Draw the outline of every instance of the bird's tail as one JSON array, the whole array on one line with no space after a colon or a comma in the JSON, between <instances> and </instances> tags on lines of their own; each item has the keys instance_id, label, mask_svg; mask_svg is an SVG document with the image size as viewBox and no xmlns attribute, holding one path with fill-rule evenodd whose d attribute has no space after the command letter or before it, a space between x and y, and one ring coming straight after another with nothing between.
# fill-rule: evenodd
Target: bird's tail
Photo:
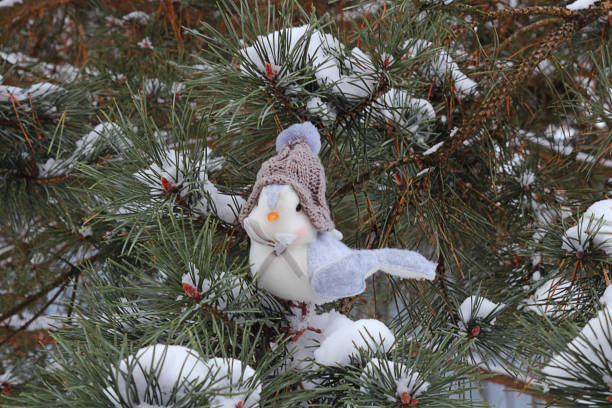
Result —
<instances>
[{"instance_id":1,"label":"bird's tail","mask_svg":"<svg viewBox=\"0 0 612 408\"><path fill-rule=\"evenodd\" d=\"M416 251L387 248L373 250L365 250L359 251L360 263L366 267L367 272L365 278L370 276L379 270L397 277L405 279L430 280L434 280L435 276L436 264L430 261Z\"/></svg>"}]
</instances>

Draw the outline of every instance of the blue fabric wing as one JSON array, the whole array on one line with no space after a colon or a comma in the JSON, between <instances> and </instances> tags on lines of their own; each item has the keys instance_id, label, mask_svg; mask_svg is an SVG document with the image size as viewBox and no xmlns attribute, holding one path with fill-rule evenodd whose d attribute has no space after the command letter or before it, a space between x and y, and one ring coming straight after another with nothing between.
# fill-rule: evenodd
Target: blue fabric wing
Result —
<instances>
[{"instance_id":1,"label":"blue fabric wing","mask_svg":"<svg viewBox=\"0 0 612 408\"><path fill-rule=\"evenodd\" d=\"M372 250L355 250L348 247L329 233L319 233L317 240L308 246L308 267L312 289L318 295L325 300L330 301L359 294L363 292L366 286L365 279L377 271L382 271L404 279L421 279L434 280L436 265L418 253L410 250L383 248Z\"/></svg>"},{"instance_id":2,"label":"blue fabric wing","mask_svg":"<svg viewBox=\"0 0 612 408\"><path fill-rule=\"evenodd\" d=\"M308 267L313 291L323 299L329 301L351 296L361 293L365 290L365 270L355 263L354 254L358 252L348 247L329 233L324 232L318 234L317 240L309 245L308 252Z\"/></svg>"}]
</instances>

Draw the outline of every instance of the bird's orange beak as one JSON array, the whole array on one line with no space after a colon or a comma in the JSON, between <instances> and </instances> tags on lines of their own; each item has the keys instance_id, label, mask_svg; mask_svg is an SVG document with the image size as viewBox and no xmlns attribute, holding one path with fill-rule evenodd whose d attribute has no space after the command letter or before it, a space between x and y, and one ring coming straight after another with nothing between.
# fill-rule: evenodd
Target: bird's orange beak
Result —
<instances>
[{"instance_id":1,"label":"bird's orange beak","mask_svg":"<svg viewBox=\"0 0 612 408\"><path fill-rule=\"evenodd\" d=\"M279 217L278 213L274 212L269 212L271 213L268 213L267 217L270 222L275 221Z\"/></svg>"}]
</instances>

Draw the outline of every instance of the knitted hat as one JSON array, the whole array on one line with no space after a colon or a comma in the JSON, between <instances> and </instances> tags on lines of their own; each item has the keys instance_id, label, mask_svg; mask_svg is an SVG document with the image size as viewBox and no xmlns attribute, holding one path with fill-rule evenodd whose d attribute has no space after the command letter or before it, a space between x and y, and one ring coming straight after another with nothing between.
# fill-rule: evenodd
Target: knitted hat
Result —
<instances>
[{"instance_id":1,"label":"knitted hat","mask_svg":"<svg viewBox=\"0 0 612 408\"><path fill-rule=\"evenodd\" d=\"M239 217L241 224L257 204L262 188L271 184L290 185L298 195L303 209L317 231L328 231L334 229L334 224L325 198L326 182L324 169L317 155L321 148L320 136L316 127L309 122L291 125L279 134L276 141L277 154L263 163L258 173L251 193L247 201L241 210Z\"/></svg>"}]
</instances>

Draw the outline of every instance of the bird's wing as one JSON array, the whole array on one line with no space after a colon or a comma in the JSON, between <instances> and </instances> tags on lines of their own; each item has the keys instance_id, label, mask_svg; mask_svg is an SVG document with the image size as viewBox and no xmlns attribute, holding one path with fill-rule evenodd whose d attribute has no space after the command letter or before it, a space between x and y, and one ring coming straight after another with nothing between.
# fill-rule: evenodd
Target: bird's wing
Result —
<instances>
[{"instance_id":1,"label":"bird's wing","mask_svg":"<svg viewBox=\"0 0 612 408\"><path fill-rule=\"evenodd\" d=\"M391 275L406 279L429 280L434 280L435 276L436 264L430 261L420 254L414 251L409 250L386 248L371 250L364 250L358 251L362 259L361 264L368 268L365 278L380 270Z\"/></svg>"},{"instance_id":2,"label":"bird's wing","mask_svg":"<svg viewBox=\"0 0 612 408\"><path fill-rule=\"evenodd\" d=\"M366 271L359 268L355 268L354 259L354 255L357 251L351 249L335 238L332 234L326 232L319 234L317 240L309 245L308 252L308 267L313 291L326 301L330 301L362 293L365 289L365 282L364 275Z\"/></svg>"},{"instance_id":3,"label":"bird's wing","mask_svg":"<svg viewBox=\"0 0 612 408\"><path fill-rule=\"evenodd\" d=\"M379 270L406 279L419 279L434 280L436 265L415 251L395 249L357 250L351 249L327 233L322 233L314 243L310 244L308 251L308 266L312 288L315 293L325 300L330 301L359 294L365 290L365 279Z\"/></svg>"}]
</instances>

